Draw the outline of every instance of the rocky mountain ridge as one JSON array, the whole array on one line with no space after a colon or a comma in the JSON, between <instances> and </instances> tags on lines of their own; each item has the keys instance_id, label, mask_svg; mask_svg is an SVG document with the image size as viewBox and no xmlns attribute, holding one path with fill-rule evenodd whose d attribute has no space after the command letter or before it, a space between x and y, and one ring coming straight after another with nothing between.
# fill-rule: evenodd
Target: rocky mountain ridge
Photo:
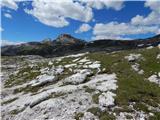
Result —
<instances>
[{"instance_id":1,"label":"rocky mountain ridge","mask_svg":"<svg viewBox=\"0 0 160 120\"><path fill-rule=\"evenodd\" d=\"M107 52L122 50L129 49L142 48L150 46L158 46L156 45L160 44L160 35L155 36L150 38L145 39L127 40L111 40L109 39L97 40L89 42L79 39L75 38L68 34L63 34L56 37L58 38L54 40L48 39L44 40L41 42L30 42L19 45L15 45L5 46L2 47L2 56L6 56L23 55L39 55L47 57L54 56L60 56L77 53L86 52L105 51L109 51Z\"/></svg>"}]
</instances>

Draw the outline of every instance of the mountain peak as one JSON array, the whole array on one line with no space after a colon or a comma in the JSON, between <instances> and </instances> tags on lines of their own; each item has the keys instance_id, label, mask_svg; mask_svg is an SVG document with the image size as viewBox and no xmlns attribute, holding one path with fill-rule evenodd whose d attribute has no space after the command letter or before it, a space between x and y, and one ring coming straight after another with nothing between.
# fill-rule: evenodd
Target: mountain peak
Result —
<instances>
[{"instance_id":1,"label":"mountain peak","mask_svg":"<svg viewBox=\"0 0 160 120\"><path fill-rule=\"evenodd\" d=\"M74 38L69 34L61 34L57 37L60 38L67 37L70 38Z\"/></svg>"},{"instance_id":2,"label":"mountain peak","mask_svg":"<svg viewBox=\"0 0 160 120\"><path fill-rule=\"evenodd\" d=\"M83 41L81 40L73 37L69 34L62 34L58 36L56 40L56 42L58 42L64 45L69 45L73 44L80 43Z\"/></svg>"}]
</instances>

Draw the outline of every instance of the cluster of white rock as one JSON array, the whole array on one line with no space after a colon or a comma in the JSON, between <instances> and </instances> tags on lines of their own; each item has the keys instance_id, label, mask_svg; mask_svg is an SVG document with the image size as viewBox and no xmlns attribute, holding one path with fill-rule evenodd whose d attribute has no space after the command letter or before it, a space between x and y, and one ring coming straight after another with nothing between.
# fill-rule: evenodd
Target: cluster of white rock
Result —
<instances>
[{"instance_id":1,"label":"cluster of white rock","mask_svg":"<svg viewBox=\"0 0 160 120\"><path fill-rule=\"evenodd\" d=\"M129 54L128 56L124 56L126 57L124 58L128 60L128 62L132 62L133 64L132 63L131 68L135 71L139 73L137 74L144 74L144 70L140 69L140 64L134 62L142 60L144 60L144 59L141 54Z\"/></svg>"},{"instance_id":2,"label":"cluster of white rock","mask_svg":"<svg viewBox=\"0 0 160 120\"><path fill-rule=\"evenodd\" d=\"M143 59L142 55L140 54L129 54L129 56L125 56L125 60L126 59L130 62L135 62L137 60Z\"/></svg>"},{"instance_id":3,"label":"cluster of white rock","mask_svg":"<svg viewBox=\"0 0 160 120\"><path fill-rule=\"evenodd\" d=\"M62 74L64 70L64 67L62 65L56 66L53 65L51 68L47 67L43 68L40 69L41 74L45 74L54 75ZM51 62L50 60L49 63Z\"/></svg>"},{"instance_id":4,"label":"cluster of white rock","mask_svg":"<svg viewBox=\"0 0 160 120\"><path fill-rule=\"evenodd\" d=\"M87 54L81 54L77 55L72 55L64 57L49 59L46 67L43 67L39 69L40 74L34 79L29 82L9 88L3 89L8 95L2 99L2 103L12 99L16 99L15 100L2 106L2 114L4 119L19 119L23 120L30 119L41 119L41 120L45 119L66 120L70 120L74 119L75 113L78 112L83 112L84 116L80 119L85 120L93 119L98 120L99 118L91 113L86 111L91 107L98 107L102 110L106 109L109 107L114 105L114 97L117 95L112 92L112 90L116 90L118 86L116 84L117 81L116 74L98 74L102 70L101 65L99 61L92 61L86 57L82 57ZM16 89L20 89L28 87L26 86L36 87L40 87L37 93L32 94L31 92L27 93L23 93L23 91L17 94L7 93L9 91L13 91ZM73 60L68 63L64 65L54 65L54 63L58 64L59 62L63 62L63 58L72 58ZM98 98L99 103L95 104L92 99L92 95L99 92L100 96ZM72 72L63 79L59 79L59 76L67 73L66 70ZM89 88L94 90L93 94L85 92L85 85ZM36 61L29 60L32 64L29 65L33 68L38 66L33 63L38 61ZM11 114L14 111L18 112L15 115ZM48 59L43 60L46 62Z\"/></svg>"},{"instance_id":5,"label":"cluster of white rock","mask_svg":"<svg viewBox=\"0 0 160 120\"><path fill-rule=\"evenodd\" d=\"M74 84L79 84L84 82L87 76L91 75L92 73L93 72L89 69L85 69L81 70L77 70L77 73L70 76L64 79L64 82Z\"/></svg>"},{"instance_id":6,"label":"cluster of white rock","mask_svg":"<svg viewBox=\"0 0 160 120\"><path fill-rule=\"evenodd\" d=\"M160 87L160 72L156 75L152 75L147 79L151 82L153 82L159 85Z\"/></svg>"},{"instance_id":7,"label":"cluster of white rock","mask_svg":"<svg viewBox=\"0 0 160 120\"><path fill-rule=\"evenodd\" d=\"M100 107L102 110L106 108L103 107L113 106L112 105L114 106L114 101L115 103L114 97L117 95L109 91L107 92L105 94L105 92L100 95L99 98L99 103Z\"/></svg>"},{"instance_id":8,"label":"cluster of white rock","mask_svg":"<svg viewBox=\"0 0 160 120\"><path fill-rule=\"evenodd\" d=\"M150 46L145 49L153 49L155 47L152 46Z\"/></svg>"},{"instance_id":9,"label":"cluster of white rock","mask_svg":"<svg viewBox=\"0 0 160 120\"><path fill-rule=\"evenodd\" d=\"M160 54L158 54L156 58L159 59L160 59Z\"/></svg>"},{"instance_id":10,"label":"cluster of white rock","mask_svg":"<svg viewBox=\"0 0 160 120\"><path fill-rule=\"evenodd\" d=\"M141 69L140 71L140 64L136 63L132 65L131 64L132 69L137 72L139 73L137 74L143 74L144 72L145 71Z\"/></svg>"},{"instance_id":11,"label":"cluster of white rock","mask_svg":"<svg viewBox=\"0 0 160 120\"><path fill-rule=\"evenodd\" d=\"M146 114L142 111L138 112L140 111L135 111L135 113L134 113L120 112L119 117L118 115L116 119L119 120L130 120L126 118L128 117L125 116L131 116L133 120L147 120L145 119L148 118L148 115ZM134 118L135 119L133 119L133 118Z\"/></svg>"},{"instance_id":12,"label":"cluster of white rock","mask_svg":"<svg viewBox=\"0 0 160 120\"><path fill-rule=\"evenodd\" d=\"M37 78L36 79L31 81L30 84L31 82L31 86L34 86L32 87L43 85L49 82L53 82L58 80L57 79L56 76L51 76L44 74L42 75L37 76Z\"/></svg>"}]
</instances>

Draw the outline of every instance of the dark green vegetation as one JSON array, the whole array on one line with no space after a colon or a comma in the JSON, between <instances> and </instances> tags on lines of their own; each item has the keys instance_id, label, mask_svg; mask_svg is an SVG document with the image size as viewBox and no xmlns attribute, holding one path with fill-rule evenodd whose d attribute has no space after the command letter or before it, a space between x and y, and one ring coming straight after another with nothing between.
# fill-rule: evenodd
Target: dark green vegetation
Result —
<instances>
[{"instance_id":1,"label":"dark green vegetation","mask_svg":"<svg viewBox=\"0 0 160 120\"><path fill-rule=\"evenodd\" d=\"M15 109L16 110L13 110L9 113L11 114L16 115L24 110L24 109L19 110Z\"/></svg>"},{"instance_id":2,"label":"dark green vegetation","mask_svg":"<svg viewBox=\"0 0 160 120\"><path fill-rule=\"evenodd\" d=\"M85 88L85 92L91 93L95 91L95 89L90 88L87 86L82 87Z\"/></svg>"},{"instance_id":3,"label":"dark green vegetation","mask_svg":"<svg viewBox=\"0 0 160 120\"><path fill-rule=\"evenodd\" d=\"M99 100L99 95L102 93L96 93L98 94L94 94L92 97L92 99L94 103L98 104Z\"/></svg>"},{"instance_id":4,"label":"dark green vegetation","mask_svg":"<svg viewBox=\"0 0 160 120\"><path fill-rule=\"evenodd\" d=\"M1 103L3 105L10 103L16 100L17 99L19 98L17 96L16 98L10 99Z\"/></svg>"},{"instance_id":5,"label":"dark green vegetation","mask_svg":"<svg viewBox=\"0 0 160 120\"><path fill-rule=\"evenodd\" d=\"M118 82L118 88L116 92L117 96L116 97L116 105L120 106L122 107L127 106L131 103L135 102L134 109L138 110L142 110L145 112L149 112L146 105L152 106L157 108L159 103L160 105L160 88L157 84L149 82L147 79L150 75L152 75L156 72L160 72L160 60L156 59L157 56L160 52L159 48L154 48L152 49L144 49L132 50L124 51L108 54L104 53L106 52L101 52L89 54L90 59L101 61L102 65L102 67L106 68L106 72L109 73L116 73ZM144 71L144 75L139 75L138 73L131 69L131 63L130 63L123 58L131 53L141 53L145 60L135 61L135 62L140 64L141 67ZM159 117L159 114L154 114L158 117ZM153 111L151 110L151 112L155 112Z\"/></svg>"},{"instance_id":6,"label":"dark green vegetation","mask_svg":"<svg viewBox=\"0 0 160 120\"><path fill-rule=\"evenodd\" d=\"M77 120L80 120L81 116L82 118L84 114L81 112L77 113L76 113L74 118Z\"/></svg>"},{"instance_id":7,"label":"dark green vegetation","mask_svg":"<svg viewBox=\"0 0 160 120\"><path fill-rule=\"evenodd\" d=\"M112 120L116 118L111 114L110 114L106 111L101 111L100 108L96 107L91 107L93 108L90 108L86 111L89 112L90 112L96 116L98 116L100 120Z\"/></svg>"},{"instance_id":8,"label":"dark green vegetation","mask_svg":"<svg viewBox=\"0 0 160 120\"><path fill-rule=\"evenodd\" d=\"M154 116L150 117L150 120L160 120L160 113L158 112L153 113L156 114Z\"/></svg>"}]
</instances>

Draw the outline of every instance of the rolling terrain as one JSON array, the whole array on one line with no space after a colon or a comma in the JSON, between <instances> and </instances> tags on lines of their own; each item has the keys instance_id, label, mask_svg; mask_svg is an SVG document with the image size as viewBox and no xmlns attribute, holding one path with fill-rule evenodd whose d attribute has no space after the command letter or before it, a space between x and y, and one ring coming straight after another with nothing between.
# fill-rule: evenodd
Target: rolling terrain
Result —
<instances>
[{"instance_id":1,"label":"rolling terrain","mask_svg":"<svg viewBox=\"0 0 160 120\"><path fill-rule=\"evenodd\" d=\"M2 56L2 73L1 77L2 83L2 89L1 93L2 105L1 109L2 119L17 120L17 119L24 120L30 120L32 119L45 120L49 119L58 120L128 120L134 119L135 120L160 120L160 46L150 46L149 47L138 49L128 49L111 52L105 51L87 52L59 57L46 58L38 55L8 56ZM91 45L94 46L94 41Z\"/></svg>"}]
</instances>

